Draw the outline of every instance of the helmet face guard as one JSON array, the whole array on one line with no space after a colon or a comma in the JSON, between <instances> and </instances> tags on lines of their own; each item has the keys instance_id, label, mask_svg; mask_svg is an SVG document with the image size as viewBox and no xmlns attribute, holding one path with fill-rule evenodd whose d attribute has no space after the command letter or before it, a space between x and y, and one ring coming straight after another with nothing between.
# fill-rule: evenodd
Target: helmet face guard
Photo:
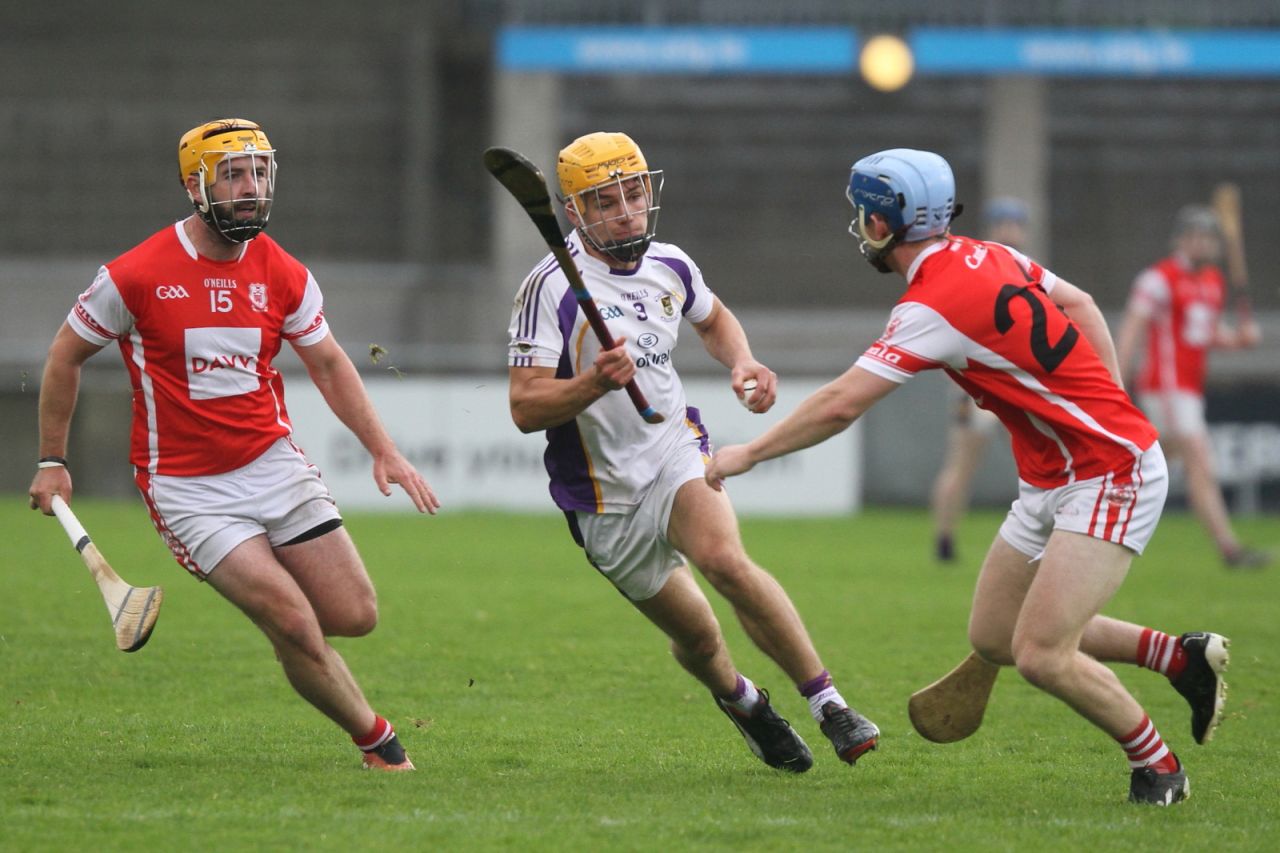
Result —
<instances>
[{"instance_id":1,"label":"helmet face guard","mask_svg":"<svg viewBox=\"0 0 1280 853\"><path fill-rule=\"evenodd\" d=\"M202 157L200 168L200 196L194 206L203 220L229 241L237 243L245 242L257 236L267 225L273 201L276 170L273 151L245 153L226 153L215 158L208 156ZM224 193L217 191L220 184L229 186ZM225 198L216 201L215 194L224 194Z\"/></svg>"},{"instance_id":2,"label":"helmet face guard","mask_svg":"<svg viewBox=\"0 0 1280 853\"><path fill-rule=\"evenodd\" d=\"M859 173L855 170L852 174L846 196L854 208L856 215L849 225L849 233L857 240L860 253L878 272L887 273L891 271L885 259L908 228L902 223L901 205L891 187L884 180ZM866 229L870 214L879 214L890 227L890 234L879 240L872 238Z\"/></svg>"},{"instance_id":3,"label":"helmet face guard","mask_svg":"<svg viewBox=\"0 0 1280 853\"><path fill-rule=\"evenodd\" d=\"M664 177L660 169L613 175L606 180L568 196L564 201L573 211L577 219L577 229L590 246L621 263L628 264L638 261L644 254L655 236ZM645 216L645 228L642 234L617 239L612 236L611 226L615 223L628 221ZM602 196L601 190L615 190Z\"/></svg>"},{"instance_id":4,"label":"helmet face guard","mask_svg":"<svg viewBox=\"0 0 1280 853\"><path fill-rule=\"evenodd\" d=\"M241 243L256 237L267 226L273 201L276 172L275 151L257 124L243 119L224 119L211 122L193 129L183 136L179 145L180 178L185 185L190 176L198 175L198 191L190 194L197 214L211 228L230 242Z\"/></svg>"}]
</instances>

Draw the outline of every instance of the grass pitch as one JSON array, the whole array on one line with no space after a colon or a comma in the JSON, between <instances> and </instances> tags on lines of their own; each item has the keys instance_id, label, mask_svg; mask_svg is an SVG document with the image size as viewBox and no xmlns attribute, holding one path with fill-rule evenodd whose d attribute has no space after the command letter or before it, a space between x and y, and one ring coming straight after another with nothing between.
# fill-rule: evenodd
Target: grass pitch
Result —
<instances>
[{"instance_id":1,"label":"grass pitch","mask_svg":"<svg viewBox=\"0 0 1280 853\"><path fill-rule=\"evenodd\" d=\"M1210 746L1192 743L1186 705L1160 676L1134 667L1116 667L1189 769L1192 799L1168 811L1127 805L1127 768L1117 745L1009 671L999 678L983 729L962 743L938 747L914 735L905 713L908 694L949 670L966 653L965 624L976 567L999 521L996 513L973 514L960 532L961 563L944 569L931 560L927 516L921 511L872 511L844 520L744 520L747 548L787 586L844 695L882 727L881 747L852 768L839 763L783 676L749 643L723 603L713 596L738 666L765 687L813 748L818 762L805 776L782 775L757 762L702 689L669 658L663 638L588 567L558 517L447 513L438 518L350 515L347 521L380 592L381 624L369 638L335 641L376 709L394 722L420 771L396 776L361 772L355 747L288 688L265 640L245 618L170 561L139 502L77 501L75 509L109 560L131 584L166 586L165 606L149 646L129 656L115 650L101 598L55 521L28 512L17 494L0 502L0 560L6 587L0 611L0 849L13 850L532 849L536 850L1083 849L1274 849L1280 800L1275 732L1280 730L1280 570L1229 574L1191 518L1171 513L1107 613L1172 632L1211 628L1233 640L1227 718ZM1260 545L1280 542L1275 518L1242 521L1242 533Z\"/></svg>"}]
</instances>

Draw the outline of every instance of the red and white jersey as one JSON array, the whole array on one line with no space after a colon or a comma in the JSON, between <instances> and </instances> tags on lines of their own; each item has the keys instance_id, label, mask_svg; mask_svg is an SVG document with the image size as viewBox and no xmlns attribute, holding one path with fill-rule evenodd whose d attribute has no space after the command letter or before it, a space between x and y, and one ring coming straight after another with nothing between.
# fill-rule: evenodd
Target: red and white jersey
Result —
<instances>
[{"instance_id":1,"label":"red and white jersey","mask_svg":"<svg viewBox=\"0 0 1280 853\"><path fill-rule=\"evenodd\" d=\"M321 342L328 334L319 287L307 269L264 234L247 243L238 260L220 263L198 255L179 221L102 267L67 319L71 328L85 340L103 346L117 341L133 386L132 464L155 475L192 476L216 474L239 468L261 455L273 442L292 432L285 407L281 376L271 363L285 339L303 346Z\"/></svg>"},{"instance_id":2,"label":"red and white jersey","mask_svg":"<svg viewBox=\"0 0 1280 853\"><path fill-rule=\"evenodd\" d=\"M1011 433L1015 461L1021 480L1040 488L1054 488L1086 478L1130 470L1138 456L1155 442L1156 431L1113 379L1095 350L1048 296L1059 279L1022 254L1001 244L954 236L921 252L908 271L908 288L892 312L885 333L857 361L858 366L892 381L903 383L923 370L943 369L982 407L995 413Z\"/></svg>"},{"instance_id":3,"label":"red and white jersey","mask_svg":"<svg viewBox=\"0 0 1280 853\"><path fill-rule=\"evenodd\" d=\"M1148 393L1162 393L1178 390L1203 395L1208 353L1215 339L1225 299L1225 283L1221 272L1216 266L1206 265L1194 270L1184 258L1174 254L1139 274L1134 283L1130 299L1130 309L1149 320L1145 360L1136 380L1137 391Z\"/></svg>"}]
</instances>

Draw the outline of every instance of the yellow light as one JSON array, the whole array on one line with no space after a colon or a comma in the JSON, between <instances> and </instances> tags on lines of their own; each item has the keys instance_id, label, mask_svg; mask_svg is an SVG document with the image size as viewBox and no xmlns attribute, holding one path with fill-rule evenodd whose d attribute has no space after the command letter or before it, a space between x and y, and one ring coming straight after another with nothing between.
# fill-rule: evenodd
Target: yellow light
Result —
<instances>
[{"instance_id":1,"label":"yellow light","mask_svg":"<svg viewBox=\"0 0 1280 853\"><path fill-rule=\"evenodd\" d=\"M914 62L910 49L902 39L891 35L880 35L867 40L860 54L860 70L867 83L874 88L886 92L898 90L910 80L914 69Z\"/></svg>"}]
</instances>

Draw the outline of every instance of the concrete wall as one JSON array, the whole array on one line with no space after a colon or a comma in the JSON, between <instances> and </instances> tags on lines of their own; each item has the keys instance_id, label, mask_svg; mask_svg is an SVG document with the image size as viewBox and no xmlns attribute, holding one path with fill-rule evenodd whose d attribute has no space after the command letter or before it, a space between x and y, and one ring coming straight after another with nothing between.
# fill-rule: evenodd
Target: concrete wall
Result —
<instances>
[{"instance_id":1,"label":"concrete wall","mask_svg":"<svg viewBox=\"0 0 1280 853\"><path fill-rule=\"evenodd\" d=\"M862 442L865 503L923 505L943 458L953 385L940 374L917 378L888 397L866 416ZM778 372L782 383L799 380L826 381L845 369L881 332L884 316L876 312L764 314L745 312L740 316L752 339L755 355ZM125 495L133 493L127 461L128 386L118 354L108 350L95 357L87 368L69 451L81 489L90 494ZM1280 424L1280 389L1274 365L1280 364L1280 313L1262 315L1267 347L1248 353L1217 353L1211 362L1209 419L1237 424ZM11 372L0 391L0 439L7 452L0 456L0 493L22 493L29 483L36 454L36 404L43 345L24 368ZM1001 432L989 447L974 487L974 504L1001 507L1013 498L1016 479L1006 437ZM339 307L337 325L349 353L369 382L385 377L395 358L374 367L368 360L366 340L379 330L369 321L379 313ZM693 340L677 355L680 372L687 377L723 376L723 368L710 359ZM504 348L476 354L489 365L473 372L474 382L490 387L494 396L505 396ZM1222 466L1247 477L1250 459L1267 461L1280 457L1276 436L1268 433L1262 446L1226 448L1246 463ZM1242 508L1280 507L1280 471L1267 469L1258 493L1240 497ZM279 362L291 386L308 382L286 347ZM424 373L410 368L410 376ZM38 331L48 336L50 326Z\"/></svg>"}]
</instances>

